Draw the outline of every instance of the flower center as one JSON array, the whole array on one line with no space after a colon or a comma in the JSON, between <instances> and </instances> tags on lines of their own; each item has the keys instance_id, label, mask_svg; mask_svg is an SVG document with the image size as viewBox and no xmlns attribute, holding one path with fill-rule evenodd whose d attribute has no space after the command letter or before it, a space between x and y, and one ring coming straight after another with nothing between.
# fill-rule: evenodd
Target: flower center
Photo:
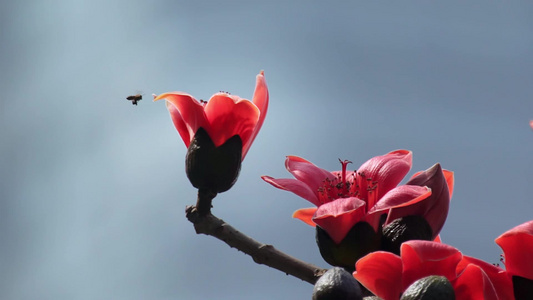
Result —
<instances>
[{"instance_id":1,"label":"flower center","mask_svg":"<svg viewBox=\"0 0 533 300\"><path fill-rule=\"evenodd\" d=\"M342 170L339 172L335 172L332 174L336 175L334 179L327 178L322 182L322 186L318 188L318 193L319 199L321 203L327 203L332 201L336 199L343 198L354 197L358 195L358 190L354 184L356 184L356 172L352 171L347 171L347 166L351 161L338 159L342 166Z\"/></svg>"}]
</instances>

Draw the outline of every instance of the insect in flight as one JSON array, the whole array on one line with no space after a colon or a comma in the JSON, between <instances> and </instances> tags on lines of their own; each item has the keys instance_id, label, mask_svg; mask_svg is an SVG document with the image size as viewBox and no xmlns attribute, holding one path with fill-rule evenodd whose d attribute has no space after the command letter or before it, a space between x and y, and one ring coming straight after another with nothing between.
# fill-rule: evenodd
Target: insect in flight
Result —
<instances>
[{"instance_id":1,"label":"insect in flight","mask_svg":"<svg viewBox=\"0 0 533 300\"><path fill-rule=\"evenodd\" d=\"M125 98L128 100L133 102L132 103L133 105L137 105L137 102L141 100L142 100L142 96L141 94L137 94L135 95L131 95Z\"/></svg>"}]
</instances>

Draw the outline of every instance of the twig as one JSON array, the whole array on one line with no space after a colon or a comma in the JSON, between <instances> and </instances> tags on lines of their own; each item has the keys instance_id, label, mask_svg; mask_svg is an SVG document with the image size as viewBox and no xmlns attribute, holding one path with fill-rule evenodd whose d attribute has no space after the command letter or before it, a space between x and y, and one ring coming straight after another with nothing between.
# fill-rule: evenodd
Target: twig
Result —
<instances>
[{"instance_id":1,"label":"twig","mask_svg":"<svg viewBox=\"0 0 533 300\"><path fill-rule=\"evenodd\" d=\"M186 215L189 221L194 224L194 227L197 234L203 234L213 236L229 245L229 246L237 249L251 256L256 263L263 264L276 269L310 283L313 284L323 275L326 270L299 260L278 250L271 245L264 244L257 241L240 232L230 225L210 213L202 216L197 211L195 206L188 206L186 209Z\"/></svg>"}]
</instances>

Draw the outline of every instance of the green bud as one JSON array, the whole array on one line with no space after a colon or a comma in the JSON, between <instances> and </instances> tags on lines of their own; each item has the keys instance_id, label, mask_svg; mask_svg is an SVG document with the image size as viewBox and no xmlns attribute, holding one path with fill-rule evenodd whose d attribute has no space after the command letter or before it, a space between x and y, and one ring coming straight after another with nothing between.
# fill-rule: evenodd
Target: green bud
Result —
<instances>
[{"instance_id":1,"label":"green bud","mask_svg":"<svg viewBox=\"0 0 533 300\"><path fill-rule=\"evenodd\" d=\"M313 290L312 300L358 300L363 298L359 284L351 274L339 267L334 267L322 275L316 283Z\"/></svg>"},{"instance_id":2,"label":"green bud","mask_svg":"<svg viewBox=\"0 0 533 300\"><path fill-rule=\"evenodd\" d=\"M403 294L400 300L455 300L455 293L453 287L446 277L433 275L418 280L411 284Z\"/></svg>"}]
</instances>

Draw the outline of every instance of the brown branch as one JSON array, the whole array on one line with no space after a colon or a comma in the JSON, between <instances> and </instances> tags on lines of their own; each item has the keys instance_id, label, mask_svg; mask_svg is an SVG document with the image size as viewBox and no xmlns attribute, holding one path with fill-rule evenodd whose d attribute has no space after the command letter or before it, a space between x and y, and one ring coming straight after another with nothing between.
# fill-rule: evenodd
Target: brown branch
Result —
<instances>
[{"instance_id":1,"label":"brown branch","mask_svg":"<svg viewBox=\"0 0 533 300\"><path fill-rule=\"evenodd\" d=\"M299 260L278 250L271 245L264 244L257 241L240 232L230 225L210 213L201 216L197 211L195 206L188 206L186 209L186 215L189 221L194 224L194 227L197 234L203 234L213 236L229 245L230 247L235 248L251 256L256 263L263 264L276 269L310 283L314 284L326 270Z\"/></svg>"}]
</instances>

